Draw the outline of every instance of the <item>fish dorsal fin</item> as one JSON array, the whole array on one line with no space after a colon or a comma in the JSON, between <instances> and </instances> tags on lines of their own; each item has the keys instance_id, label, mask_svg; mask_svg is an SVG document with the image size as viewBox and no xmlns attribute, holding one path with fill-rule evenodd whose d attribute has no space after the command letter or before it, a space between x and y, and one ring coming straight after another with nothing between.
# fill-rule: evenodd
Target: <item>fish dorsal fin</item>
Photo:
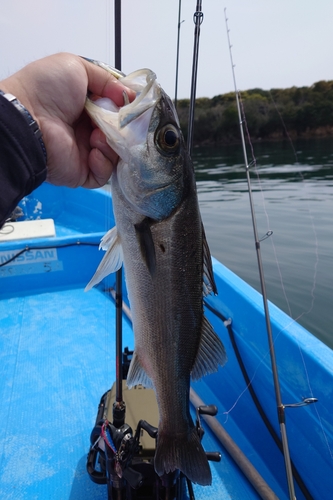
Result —
<instances>
[{"instance_id":1,"label":"fish dorsal fin","mask_svg":"<svg viewBox=\"0 0 333 500\"><path fill-rule=\"evenodd\" d=\"M142 366L138 357L134 351L133 357L131 361L128 373L126 382L128 387L130 388L136 385L140 384L147 388L153 388L153 384L151 380L146 373Z\"/></svg>"},{"instance_id":2,"label":"fish dorsal fin","mask_svg":"<svg viewBox=\"0 0 333 500\"><path fill-rule=\"evenodd\" d=\"M123 260L123 252L119 236L117 230L116 226L109 230L102 239L99 248L105 250L106 252L96 271L94 275L84 290L87 291L100 282L104 278L110 274L117 271L122 266Z\"/></svg>"},{"instance_id":3,"label":"fish dorsal fin","mask_svg":"<svg viewBox=\"0 0 333 500\"><path fill-rule=\"evenodd\" d=\"M151 231L151 225L152 221L147 217L140 223L134 225L135 229L138 240L141 253L143 259L148 269L151 276L154 274L156 266L156 256L154 243Z\"/></svg>"},{"instance_id":4,"label":"fish dorsal fin","mask_svg":"<svg viewBox=\"0 0 333 500\"><path fill-rule=\"evenodd\" d=\"M212 265L212 260L203 225L202 226L202 230L203 252L203 296L206 296L212 292L216 295L217 293L217 288L215 283Z\"/></svg>"},{"instance_id":5,"label":"fish dorsal fin","mask_svg":"<svg viewBox=\"0 0 333 500\"><path fill-rule=\"evenodd\" d=\"M192 380L197 380L210 373L217 371L219 366L223 366L226 362L227 358L224 346L222 342L205 316L203 316L200 344L195 362L191 374Z\"/></svg>"}]
</instances>

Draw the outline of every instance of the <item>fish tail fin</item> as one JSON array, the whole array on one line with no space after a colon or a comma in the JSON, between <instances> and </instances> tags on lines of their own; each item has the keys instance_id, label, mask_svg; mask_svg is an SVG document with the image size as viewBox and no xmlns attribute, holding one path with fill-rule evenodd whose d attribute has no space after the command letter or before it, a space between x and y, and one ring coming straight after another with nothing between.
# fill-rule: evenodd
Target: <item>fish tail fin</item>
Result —
<instances>
[{"instance_id":1,"label":"fish tail fin","mask_svg":"<svg viewBox=\"0 0 333 500\"><path fill-rule=\"evenodd\" d=\"M197 431L195 427L191 427L190 431L183 434L173 435L169 435L159 431L154 463L156 473L160 476L178 469L190 480L201 485L210 485L212 481L211 470L204 450L201 444Z\"/></svg>"}]
</instances>

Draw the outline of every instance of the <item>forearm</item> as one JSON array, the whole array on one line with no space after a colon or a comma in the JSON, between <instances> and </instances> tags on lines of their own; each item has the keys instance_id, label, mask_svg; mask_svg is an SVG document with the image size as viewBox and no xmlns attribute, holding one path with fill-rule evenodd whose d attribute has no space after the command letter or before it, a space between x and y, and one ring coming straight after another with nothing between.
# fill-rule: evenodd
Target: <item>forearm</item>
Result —
<instances>
[{"instance_id":1,"label":"forearm","mask_svg":"<svg viewBox=\"0 0 333 500\"><path fill-rule=\"evenodd\" d=\"M30 193L44 181L46 177L46 160L40 142L27 122L22 114L7 99L0 95L0 228L11 213L17 204L22 198Z\"/></svg>"}]
</instances>

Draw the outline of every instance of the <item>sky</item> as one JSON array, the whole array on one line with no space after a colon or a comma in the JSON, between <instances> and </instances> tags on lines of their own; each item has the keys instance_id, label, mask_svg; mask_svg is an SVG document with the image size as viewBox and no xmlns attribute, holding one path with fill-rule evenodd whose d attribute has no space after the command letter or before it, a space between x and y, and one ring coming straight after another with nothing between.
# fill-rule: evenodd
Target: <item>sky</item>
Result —
<instances>
[{"instance_id":1,"label":"sky","mask_svg":"<svg viewBox=\"0 0 333 500\"><path fill-rule=\"evenodd\" d=\"M200 30L197 90L197 97L211 97L234 90L224 13L226 8L237 86L240 91L258 87L264 89L309 86L320 80L333 80L333 0L202 0L202 10L204 17ZM71 52L114 64L114 1L108 0L2 0L0 14L0 80L6 77L31 61L59 51ZM157 74L158 81L172 99L175 94L176 57L179 0L122 0L122 69L126 74L147 66ZM193 15L196 9L197 0L182 0L178 84L178 98L190 98L194 35Z\"/></svg>"}]
</instances>

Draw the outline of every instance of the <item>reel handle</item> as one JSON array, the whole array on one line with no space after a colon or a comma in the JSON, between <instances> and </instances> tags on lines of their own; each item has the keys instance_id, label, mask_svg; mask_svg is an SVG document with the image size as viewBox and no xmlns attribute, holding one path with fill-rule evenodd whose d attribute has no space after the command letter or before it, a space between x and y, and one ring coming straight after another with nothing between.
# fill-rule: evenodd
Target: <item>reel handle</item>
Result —
<instances>
[{"instance_id":1,"label":"reel handle","mask_svg":"<svg viewBox=\"0 0 333 500\"><path fill-rule=\"evenodd\" d=\"M221 460L221 453L219 452L206 452L207 459L210 461L215 462L220 462Z\"/></svg>"},{"instance_id":2,"label":"reel handle","mask_svg":"<svg viewBox=\"0 0 333 500\"><path fill-rule=\"evenodd\" d=\"M216 416L218 412L218 408L214 405L201 405L203 406L199 406L197 410L199 414L203 415Z\"/></svg>"}]
</instances>

